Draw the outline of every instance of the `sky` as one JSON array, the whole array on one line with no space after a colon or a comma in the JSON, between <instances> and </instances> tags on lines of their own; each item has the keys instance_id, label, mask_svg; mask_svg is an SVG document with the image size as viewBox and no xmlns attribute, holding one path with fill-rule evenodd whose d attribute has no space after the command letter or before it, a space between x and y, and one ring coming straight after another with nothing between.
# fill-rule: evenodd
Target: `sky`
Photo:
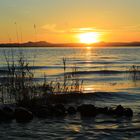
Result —
<instances>
[{"instance_id":1,"label":"sky","mask_svg":"<svg viewBox=\"0 0 140 140\"><path fill-rule=\"evenodd\" d=\"M0 43L14 42L41 41L46 41L54 43L60 43L79 42L79 34L90 32L94 32L100 34L99 41L112 42L123 42L140 41L140 0L0 0Z\"/></svg>"}]
</instances>

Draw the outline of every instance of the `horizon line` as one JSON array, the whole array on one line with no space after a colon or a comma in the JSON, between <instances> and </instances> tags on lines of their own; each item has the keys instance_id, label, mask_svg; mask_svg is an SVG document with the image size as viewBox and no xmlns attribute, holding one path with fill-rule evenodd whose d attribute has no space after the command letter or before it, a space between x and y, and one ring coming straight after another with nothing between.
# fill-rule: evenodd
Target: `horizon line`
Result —
<instances>
[{"instance_id":1,"label":"horizon line","mask_svg":"<svg viewBox=\"0 0 140 140\"><path fill-rule=\"evenodd\" d=\"M0 42L0 44L19 44L32 43L42 43L55 44L79 44L90 45L94 44L92 45L96 44L107 43L111 44L109 43L140 43L140 41L109 41L111 42L102 41L94 43L89 44L77 42L52 42L40 40L41 41L32 41L28 40L30 41L20 42Z\"/></svg>"}]
</instances>

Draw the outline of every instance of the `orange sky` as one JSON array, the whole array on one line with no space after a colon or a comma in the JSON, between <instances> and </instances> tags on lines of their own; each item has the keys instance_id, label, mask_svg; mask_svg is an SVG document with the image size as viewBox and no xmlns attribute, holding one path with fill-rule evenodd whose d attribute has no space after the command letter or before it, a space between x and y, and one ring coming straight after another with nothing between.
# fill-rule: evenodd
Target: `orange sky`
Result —
<instances>
[{"instance_id":1,"label":"orange sky","mask_svg":"<svg viewBox=\"0 0 140 140\"><path fill-rule=\"evenodd\" d=\"M75 42L80 42L79 35L80 33L94 32L98 33L99 37L99 41L112 42L123 42L140 41L140 15L139 17L140 10L139 6L140 4L140 0L0 0L0 10L1 8L0 17L0 42L17 42L19 39L19 42L34 41L38 41L42 40L50 42L58 43ZM34 23L36 26L36 31L34 28ZM17 38L18 34L18 39Z\"/></svg>"}]
</instances>

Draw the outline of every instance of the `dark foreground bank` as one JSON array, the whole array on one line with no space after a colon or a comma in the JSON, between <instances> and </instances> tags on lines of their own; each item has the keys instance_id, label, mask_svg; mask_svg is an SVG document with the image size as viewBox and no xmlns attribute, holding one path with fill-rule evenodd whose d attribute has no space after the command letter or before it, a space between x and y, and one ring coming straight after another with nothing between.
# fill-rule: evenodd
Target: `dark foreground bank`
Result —
<instances>
[{"instance_id":1,"label":"dark foreground bank","mask_svg":"<svg viewBox=\"0 0 140 140\"><path fill-rule=\"evenodd\" d=\"M93 118L94 118L99 115L105 116L116 117L120 117L125 119L128 118L132 118L133 116L133 110L130 108L126 108L121 105L115 105L115 107L110 106L98 107L92 104L87 104L71 105L71 102L75 100L81 99L92 98L96 93L89 93L85 94L81 93L73 93L75 94L69 93L71 94L51 94L40 98L36 98L29 100L25 100L21 101L17 104L6 105L2 105L0 111L0 122L4 122L15 119L18 122L29 122L35 118L60 118L64 118L65 116L74 115L80 115L81 119L88 118L86 117ZM104 94L102 93L97 93L100 94Z\"/></svg>"},{"instance_id":2,"label":"dark foreground bank","mask_svg":"<svg viewBox=\"0 0 140 140\"><path fill-rule=\"evenodd\" d=\"M16 140L20 139L22 140L27 139L31 140L35 139L39 139L43 140L47 139L51 140L58 139L100 139L129 139L139 139L140 137L139 131L140 131L139 99L140 99L139 95L132 95L112 93L96 93L92 94L71 94L65 95L61 94L56 96L57 95L50 95L41 99L35 99L30 102L21 102L17 105L5 105L1 107L0 114L0 138L3 140L12 139ZM45 102L47 98L49 102ZM122 106L118 105L121 104Z\"/></svg>"}]
</instances>

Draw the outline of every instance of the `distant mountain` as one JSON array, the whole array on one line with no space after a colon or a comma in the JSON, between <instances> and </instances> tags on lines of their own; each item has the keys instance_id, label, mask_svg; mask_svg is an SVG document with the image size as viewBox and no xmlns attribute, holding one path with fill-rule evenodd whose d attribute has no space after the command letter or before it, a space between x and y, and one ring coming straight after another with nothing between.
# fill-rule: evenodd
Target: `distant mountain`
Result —
<instances>
[{"instance_id":1,"label":"distant mountain","mask_svg":"<svg viewBox=\"0 0 140 140\"><path fill-rule=\"evenodd\" d=\"M79 43L51 43L44 41L34 42L28 41L30 42L22 43L6 43L0 44L0 47L82 47L89 46L106 47L104 46L108 47L115 46L113 47L128 46L140 46L140 42L101 42L88 45L87 44Z\"/></svg>"},{"instance_id":2,"label":"distant mountain","mask_svg":"<svg viewBox=\"0 0 140 140\"><path fill-rule=\"evenodd\" d=\"M28 41L30 42L22 43L8 43L0 44L0 47L47 47L52 45L52 43L45 42L45 41L34 42Z\"/></svg>"}]
</instances>

